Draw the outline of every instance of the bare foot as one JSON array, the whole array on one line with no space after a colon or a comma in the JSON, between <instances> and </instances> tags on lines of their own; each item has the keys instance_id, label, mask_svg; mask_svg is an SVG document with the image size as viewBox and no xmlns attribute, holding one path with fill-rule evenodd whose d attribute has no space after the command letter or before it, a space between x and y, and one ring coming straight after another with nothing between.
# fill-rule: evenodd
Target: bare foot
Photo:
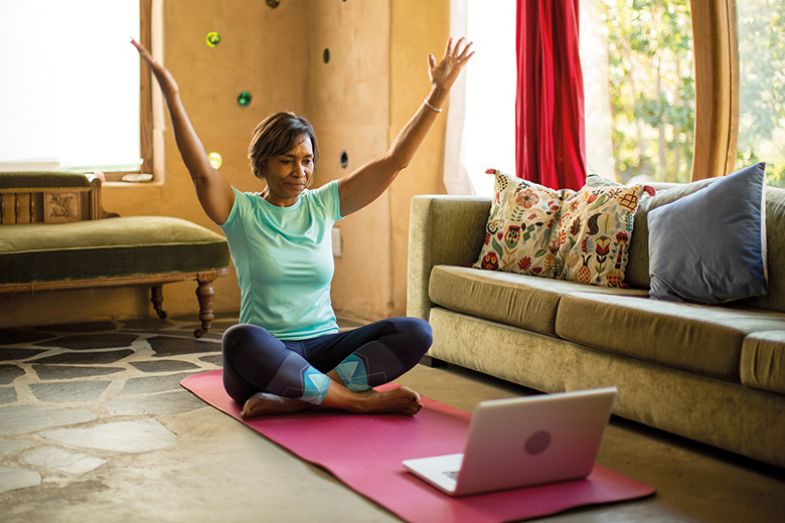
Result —
<instances>
[{"instance_id":1,"label":"bare foot","mask_svg":"<svg viewBox=\"0 0 785 523\"><path fill-rule=\"evenodd\" d=\"M413 390L404 386L384 392L380 392L372 390L364 393L366 397L355 406L355 411L359 413L384 413L403 414L411 416L416 414L422 408L422 404L419 394Z\"/></svg>"},{"instance_id":2,"label":"bare foot","mask_svg":"<svg viewBox=\"0 0 785 523\"><path fill-rule=\"evenodd\" d=\"M244 405L241 414L242 418L247 418L260 415L292 413L307 409L313 405L296 399L283 397L267 393L257 393L247 400Z\"/></svg>"}]
</instances>

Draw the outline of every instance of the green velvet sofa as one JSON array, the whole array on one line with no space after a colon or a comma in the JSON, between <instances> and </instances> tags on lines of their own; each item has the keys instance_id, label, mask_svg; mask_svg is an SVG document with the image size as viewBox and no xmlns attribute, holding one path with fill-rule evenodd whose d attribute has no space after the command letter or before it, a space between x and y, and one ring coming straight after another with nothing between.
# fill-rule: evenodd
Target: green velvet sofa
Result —
<instances>
[{"instance_id":1,"label":"green velvet sofa","mask_svg":"<svg viewBox=\"0 0 785 523\"><path fill-rule=\"evenodd\" d=\"M708 306L648 299L648 211L697 190L708 181L682 185L658 185L658 195L644 201L636 213L626 276L630 289L603 288L564 281L470 268L480 252L491 203L487 198L451 196L416 196L411 203L407 315L429 320L435 337L428 355L435 360L455 364L545 392L552 392L613 385L620 389L614 414L781 467L785 467L785 189L767 189L768 295L723 306Z\"/></svg>"},{"instance_id":2,"label":"green velvet sofa","mask_svg":"<svg viewBox=\"0 0 785 523\"><path fill-rule=\"evenodd\" d=\"M223 236L183 219L161 216L134 216L122 217L103 211L100 198L101 182L96 176L76 173L40 172L36 173L0 173L0 294L8 295L49 290L114 286L142 285L150 287L152 304L159 317L164 318L162 285L166 283L188 280L197 281L197 295L201 325L194 333L198 338L208 330L214 317L212 306L214 291L212 281L227 273L230 259L227 244Z\"/></svg>"}]
</instances>

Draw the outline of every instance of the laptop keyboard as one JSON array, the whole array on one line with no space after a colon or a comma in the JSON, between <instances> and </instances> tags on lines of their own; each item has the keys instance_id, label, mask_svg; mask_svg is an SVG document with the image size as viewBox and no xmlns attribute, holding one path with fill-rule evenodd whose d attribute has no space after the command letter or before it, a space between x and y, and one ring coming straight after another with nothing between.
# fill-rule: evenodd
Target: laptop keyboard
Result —
<instances>
[{"instance_id":1,"label":"laptop keyboard","mask_svg":"<svg viewBox=\"0 0 785 523\"><path fill-rule=\"evenodd\" d=\"M454 470L450 471L444 471L443 474L455 481L457 481L457 477L459 472L459 470Z\"/></svg>"}]
</instances>

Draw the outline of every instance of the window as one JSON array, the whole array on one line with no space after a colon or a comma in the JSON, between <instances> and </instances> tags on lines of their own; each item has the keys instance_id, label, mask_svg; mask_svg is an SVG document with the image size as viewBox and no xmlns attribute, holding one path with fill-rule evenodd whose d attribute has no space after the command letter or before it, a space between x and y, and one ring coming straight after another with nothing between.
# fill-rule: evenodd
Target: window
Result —
<instances>
[{"instance_id":1,"label":"window","mask_svg":"<svg viewBox=\"0 0 785 523\"><path fill-rule=\"evenodd\" d=\"M481 0L467 0L466 37L475 43L473 47L477 52L466 69L466 90L465 115L461 155L472 185L476 194L489 195L493 193L493 177L484 173L487 168L499 169L511 175L515 175L515 101L516 75L515 36L516 2L509 0L489 2Z\"/></svg>"},{"instance_id":2,"label":"window","mask_svg":"<svg viewBox=\"0 0 785 523\"><path fill-rule=\"evenodd\" d=\"M739 81L740 85L738 135L736 161L736 167L740 168L758 161L766 161L768 184L785 188L785 34L781 31L785 21L785 0L745 0L736 3L739 58Z\"/></svg>"},{"instance_id":3,"label":"window","mask_svg":"<svg viewBox=\"0 0 785 523\"><path fill-rule=\"evenodd\" d=\"M587 170L624 183L644 181L683 182L722 175L757 161L766 161L769 185L785 187L785 34L780 30L785 23L785 0L754 0L700 3L695 0L581 0L580 5L580 52L584 82ZM515 8L502 8L515 2L483 2L468 0L469 37L478 42L478 51L487 52L489 47L503 58L484 70L480 52L467 72L465 149L462 153L478 194L491 194L478 172L490 164L512 173L513 146L496 139L508 128L502 116L514 114L514 91L498 84L514 85L514 61L507 61L503 46L514 50ZM490 141L503 148L499 153L489 148ZM511 122L507 137L515 139ZM692 13L692 4L702 6ZM494 119L497 106L501 117Z\"/></svg>"},{"instance_id":4,"label":"window","mask_svg":"<svg viewBox=\"0 0 785 523\"><path fill-rule=\"evenodd\" d=\"M691 175L694 134L695 97L690 0L648 1L603 0L581 1L581 57L584 80L587 163L587 171L626 183L633 181L689 182Z\"/></svg>"},{"instance_id":5,"label":"window","mask_svg":"<svg viewBox=\"0 0 785 523\"><path fill-rule=\"evenodd\" d=\"M139 39L141 14L150 0L70 0L66 2L55 0L0 0L0 17L4 22L4 49L0 59L4 80L0 86L0 112L4 125L0 126L0 170L28 170L49 169L139 172L149 154L142 138L150 124L141 125L140 113L149 106L149 100L140 99L140 69L138 56L128 42L130 36ZM141 22L150 24L145 15Z\"/></svg>"}]
</instances>

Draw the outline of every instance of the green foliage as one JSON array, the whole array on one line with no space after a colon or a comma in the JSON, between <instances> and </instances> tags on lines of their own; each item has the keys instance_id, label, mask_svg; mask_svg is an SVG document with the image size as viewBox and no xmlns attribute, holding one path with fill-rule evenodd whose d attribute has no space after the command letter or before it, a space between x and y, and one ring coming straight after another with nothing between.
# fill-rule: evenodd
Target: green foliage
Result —
<instances>
[{"instance_id":1,"label":"green foliage","mask_svg":"<svg viewBox=\"0 0 785 523\"><path fill-rule=\"evenodd\" d=\"M694 87L690 13L688 0L602 0L601 17L607 31L613 150L616 165L615 170L623 182L640 175L655 180L681 182L689 181L693 154L694 114Z\"/></svg>"},{"instance_id":2,"label":"green foliage","mask_svg":"<svg viewBox=\"0 0 785 523\"><path fill-rule=\"evenodd\" d=\"M737 26L739 54L740 100L739 133L737 148L737 168L759 161L767 162L767 177L770 185L785 187L785 35L782 30L785 19L785 0L747 0L737 3Z\"/></svg>"},{"instance_id":3,"label":"green foliage","mask_svg":"<svg viewBox=\"0 0 785 523\"><path fill-rule=\"evenodd\" d=\"M694 138L695 91L690 0L599 0L601 19L607 32L613 151L616 173L622 182L640 176L660 181L685 182L690 180ZM769 184L785 187L785 31L785 0L746 0L736 3L739 47L740 106L737 163L739 168L757 161L766 161Z\"/></svg>"}]
</instances>

